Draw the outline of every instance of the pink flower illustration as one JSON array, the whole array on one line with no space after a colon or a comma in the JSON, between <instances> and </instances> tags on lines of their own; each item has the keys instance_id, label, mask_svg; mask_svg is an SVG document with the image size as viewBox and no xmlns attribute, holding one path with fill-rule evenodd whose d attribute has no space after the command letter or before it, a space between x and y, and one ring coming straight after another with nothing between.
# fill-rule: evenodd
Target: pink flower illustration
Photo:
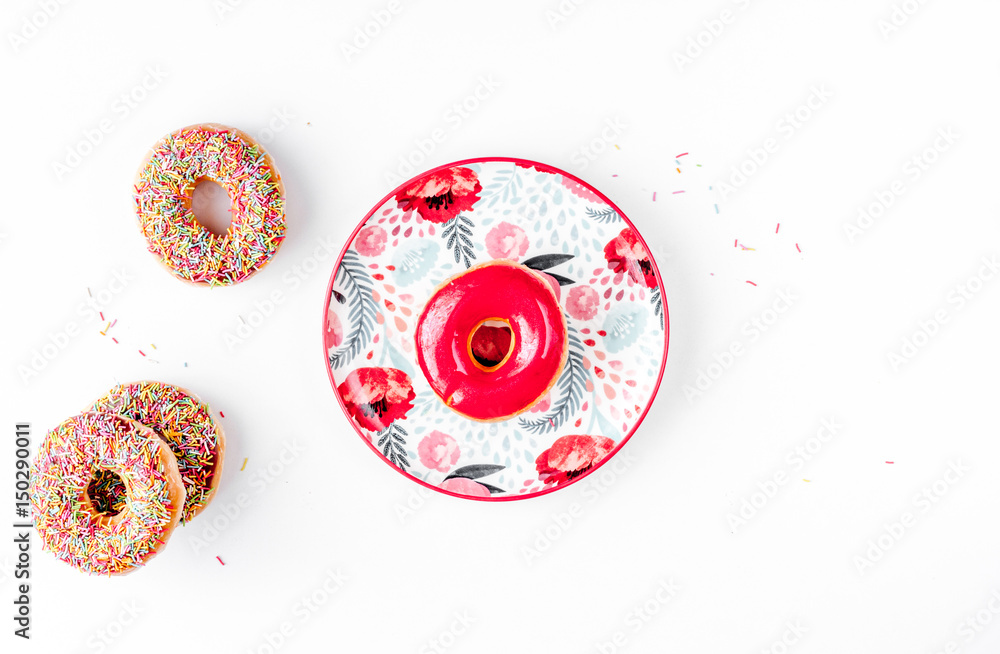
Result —
<instances>
[{"instance_id":1,"label":"pink flower illustration","mask_svg":"<svg viewBox=\"0 0 1000 654\"><path fill-rule=\"evenodd\" d=\"M563 176L562 182L563 186L570 190L574 194L584 199L596 202L602 202L601 198L589 188L578 182Z\"/></svg>"},{"instance_id":2,"label":"pink flower illustration","mask_svg":"<svg viewBox=\"0 0 1000 654\"><path fill-rule=\"evenodd\" d=\"M487 233L485 241L489 255L495 259L510 259L516 261L527 252L529 243L527 235L522 228L507 222L501 222Z\"/></svg>"},{"instance_id":3,"label":"pink flower illustration","mask_svg":"<svg viewBox=\"0 0 1000 654\"><path fill-rule=\"evenodd\" d=\"M417 452L421 463L428 468L444 473L448 471L459 459L460 451L457 443L454 438L435 429L418 444Z\"/></svg>"},{"instance_id":4,"label":"pink flower illustration","mask_svg":"<svg viewBox=\"0 0 1000 654\"><path fill-rule=\"evenodd\" d=\"M328 311L326 334L325 335L325 342L328 352L331 352L340 345L343 340L344 332L341 321L332 306Z\"/></svg>"},{"instance_id":5,"label":"pink flower illustration","mask_svg":"<svg viewBox=\"0 0 1000 654\"><path fill-rule=\"evenodd\" d=\"M551 392L544 395L535 405L530 408L530 412L544 412L548 410L551 404Z\"/></svg>"},{"instance_id":6,"label":"pink flower illustration","mask_svg":"<svg viewBox=\"0 0 1000 654\"><path fill-rule=\"evenodd\" d=\"M360 230L355 240L355 247L361 255L370 257L379 255L384 251L387 240L387 234L381 226L374 225L367 225Z\"/></svg>"},{"instance_id":7,"label":"pink flower illustration","mask_svg":"<svg viewBox=\"0 0 1000 654\"><path fill-rule=\"evenodd\" d=\"M486 487L470 479L462 477L455 477L444 481L440 484L440 488L458 494L477 497L488 497L492 494Z\"/></svg>"},{"instance_id":8,"label":"pink flower illustration","mask_svg":"<svg viewBox=\"0 0 1000 654\"><path fill-rule=\"evenodd\" d=\"M600 302L600 296L592 287L584 285L579 286L574 286L569 292L565 303L566 309L571 317L582 320L588 320L594 318L597 314Z\"/></svg>"}]
</instances>

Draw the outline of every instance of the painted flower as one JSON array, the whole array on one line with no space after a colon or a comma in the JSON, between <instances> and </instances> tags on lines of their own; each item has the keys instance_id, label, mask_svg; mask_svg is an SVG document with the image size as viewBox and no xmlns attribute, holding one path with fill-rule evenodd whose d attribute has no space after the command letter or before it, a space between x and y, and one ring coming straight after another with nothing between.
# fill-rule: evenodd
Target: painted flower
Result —
<instances>
[{"instance_id":1,"label":"painted flower","mask_svg":"<svg viewBox=\"0 0 1000 654\"><path fill-rule=\"evenodd\" d=\"M327 322L325 337L325 344L328 352L332 352L335 348L339 347L343 340L344 332L342 324L337 314L331 305L328 311Z\"/></svg>"},{"instance_id":2,"label":"painted flower","mask_svg":"<svg viewBox=\"0 0 1000 654\"><path fill-rule=\"evenodd\" d=\"M636 234L630 227L626 227L621 233L607 244L604 249L604 255L608 263L608 267L615 272L622 272L627 271L632 280L636 282L643 281L648 288L656 288L657 284L651 260L649 255Z\"/></svg>"},{"instance_id":3,"label":"painted flower","mask_svg":"<svg viewBox=\"0 0 1000 654\"><path fill-rule=\"evenodd\" d=\"M394 279L401 286L407 286L421 279L434 268L440 248L438 244L429 239L408 239L400 243L398 247L393 247L392 262L396 269Z\"/></svg>"},{"instance_id":4,"label":"painted flower","mask_svg":"<svg viewBox=\"0 0 1000 654\"><path fill-rule=\"evenodd\" d=\"M450 435L434 430L419 443L417 451L419 459L425 467L445 473L457 462L460 455L458 444Z\"/></svg>"},{"instance_id":5,"label":"painted flower","mask_svg":"<svg viewBox=\"0 0 1000 654\"><path fill-rule=\"evenodd\" d=\"M548 392L534 405L530 408L530 412L534 413L537 412L544 412L548 410L551 405L551 392Z\"/></svg>"},{"instance_id":6,"label":"painted flower","mask_svg":"<svg viewBox=\"0 0 1000 654\"><path fill-rule=\"evenodd\" d=\"M373 431L380 431L396 420L405 418L407 411L412 408L412 400L416 397L409 376L400 369L370 367L353 370L337 388L349 413L361 427Z\"/></svg>"},{"instance_id":7,"label":"painted flower","mask_svg":"<svg viewBox=\"0 0 1000 654\"><path fill-rule=\"evenodd\" d=\"M421 178L395 196L398 207L404 210L414 210L425 220L434 223L446 223L463 211L471 210L473 205L478 201L482 187L474 170L463 167L454 167L437 171Z\"/></svg>"},{"instance_id":8,"label":"painted flower","mask_svg":"<svg viewBox=\"0 0 1000 654\"><path fill-rule=\"evenodd\" d=\"M645 306L631 303L617 303L610 308L606 315L602 329L605 334L604 345L608 352L614 354L624 350L636 342L645 332L649 311Z\"/></svg>"},{"instance_id":9,"label":"painted flower","mask_svg":"<svg viewBox=\"0 0 1000 654\"><path fill-rule=\"evenodd\" d=\"M591 287L586 285L574 286L569 292L565 304L566 309L571 317L581 320L589 320L596 317L600 303L600 297L597 291Z\"/></svg>"},{"instance_id":10,"label":"painted flower","mask_svg":"<svg viewBox=\"0 0 1000 654\"><path fill-rule=\"evenodd\" d=\"M522 228L507 222L501 222L489 231L485 238L486 247L489 255L495 259L510 259L516 261L527 252L529 241L527 235Z\"/></svg>"},{"instance_id":11,"label":"painted flower","mask_svg":"<svg viewBox=\"0 0 1000 654\"><path fill-rule=\"evenodd\" d=\"M547 165L535 162L519 161L515 163L515 166L528 170L534 169L540 172L554 174L561 174L561 171Z\"/></svg>"},{"instance_id":12,"label":"painted flower","mask_svg":"<svg viewBox=\"0 0 1000 654\"><path fill-rule=\"evenodd\" d=\"M574 194L586 200L594 202L602 203L605 201L588 187L579 182L564 176L563 175L562 182L563 186L570 190Z\"/></svg>"},{"instance_id":13,"label":"painted flower","mask_svg":"<svg viewBox=\"0 0 1000 654\"><path fill-rule=\"evenodd\" d=\"M442 489L461 495L477 497L488 497L492 494L486 487L470 479L462 477L454 477L444 481L439 485Z\"/></svg>"},{"instance_id":14,"label":"painted flower","mask_svg":"<svg viewBox=\"0 0 1000 654\"><path fill-rule=\"evenodd\" d=\"M615 447L614 440L598 435L569 435L558 438L550 448L536 458L536 469L542 482L546 485L559 485L567 482L584 473L598 463Z\"/></svg>"},{"instance_id":15,"label":"painted flower","mask_svg":"<svg viewBox=\"0 0 1000 654\"><path fill-rule=\"evenodd\" d=\"M354 242L355 247L359 254L363 256L373 257L379 255L384 251L387 240L387 233L382 227L374 224L363 227L358 233Z\"/></svg>"}]
</instances>

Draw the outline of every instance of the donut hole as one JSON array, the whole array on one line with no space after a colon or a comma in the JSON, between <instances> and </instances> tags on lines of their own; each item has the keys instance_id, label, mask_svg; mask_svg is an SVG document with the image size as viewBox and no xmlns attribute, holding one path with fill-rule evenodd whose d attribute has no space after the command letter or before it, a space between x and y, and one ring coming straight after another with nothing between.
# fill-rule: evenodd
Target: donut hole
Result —
<instances>
[{"instance_id":1,"label":"donut hole","mask_svg":"<svg viewBox=\"0 0 1000 654\"><path fill-rule=\"evenodd\" d=\"M491 371L503 365L509 358L513 350L514 339L510 324L507 320L496 318L491 318L481 322L472 332L469 339L469 351L472 359L482 370Z\"/></svg>"},{"instance_id":2,"label":"donut hole","mask_svg":"<svg viewBox=\"0 0 1000 654\"><path fill-rule=\"evenodd\" d=\"M100 515L110 517L119 514L126 505L126 490L125 483L119 475L112 471L102 469L95 472L87 489L87 494L95 511Z\"/></svg>"},{"instance_id":3,"label":"donut hole","mask_svg":"<svg viewBox=\"0 0 1000 654\"><path fill-rule=\"evenodd\" d=\"M214 235L219 236L225 235L229 229L232 221L232 201L226 189L209 178L202 177L196 181L192 195L191 205L192 211L197 222Z\"/></svg>"}]
</instances>

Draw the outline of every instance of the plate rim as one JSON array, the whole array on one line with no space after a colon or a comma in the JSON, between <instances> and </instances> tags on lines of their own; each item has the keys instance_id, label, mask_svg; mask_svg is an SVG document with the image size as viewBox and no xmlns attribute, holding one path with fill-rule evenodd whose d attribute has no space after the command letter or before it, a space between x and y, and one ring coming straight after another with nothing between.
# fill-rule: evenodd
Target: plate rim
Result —
<instances>
[{"instance_id":1,"label":"plate rim","mask_svg":"<svg viewBox=\"0 0 1000 654\"><path fill-rule=\"evenodd\" d=\"M326 286L321 321L320 340L328 381L343 414L362 442L376 454L377 458L411 483L416 483L438 493L456 498L487 503L509 502L537 498L569 487L587 478L613 459L638 430L652 406L660 387L669 354L670 324L668 304L661 274L654 255L642 235L625 213L600 190L585 180L556 166L518 157L476 157L443 164L427 169L404 181L384 196L372 208L359 222L348 237L335 262ZM529 167L541 166L556 172L571 180L584 185L615 211L633 231L650 258L660 288L664 323L664 348L659 370L648 402L630 430L602 460L582 474L567 482L529 494L517 494L483 497L465 495L447 490L409 474L385 458L382 453L366 436L351 417L336 384L330 364L325 339L328 312L336 274L347 251L359 232L384 204L416 180L439 171L469 164L493 163L506 162Z\"/></svg>"}]
</instances>

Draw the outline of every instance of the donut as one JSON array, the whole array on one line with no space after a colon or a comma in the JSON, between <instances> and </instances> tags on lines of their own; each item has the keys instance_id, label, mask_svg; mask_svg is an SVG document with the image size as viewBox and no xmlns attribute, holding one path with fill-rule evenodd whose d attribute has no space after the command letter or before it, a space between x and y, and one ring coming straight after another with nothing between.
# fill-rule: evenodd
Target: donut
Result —
<instances>
[{"instance_id":1,"label":"donut","mask_svg":"<svg viewBox=\"0 0 1000 654\"><path fill-rule=\"evenodd\" d=\"M221 477L225 448L224 432L207 405L193 393L180 387L165 383L150 381L142 381L116 386L92 405L90 411L114 413L136 421L152 429L170 448L175 457L185 487L186 497L182 514L182 522L188 522L206 507L214 495ZM114 498L114 488L105 489L99 485L96 489L101 497L108 496L111 502Z\"/></svg>"},{"instance_id":2,"label":"donut","mask_svg":"<svg viewBox=\"0 0 1000 654\"><path fill-rule=\"evenodd\" d=\"M434 291L418 319L415 334L417 360L430 386L446 405L458 413L473 420L489 422L505 420L530 408L544 396L556 382L566 362L568 347L566 319L550 285L540 274L511 260L498 259L473 266L447 280Z\"/></svg>"},{"instance_id":3,"label":"donut","mask_svg":"<svg viewBox=\"0 0 1000 654\"><path fill-rule=\"evenodd\" d=\"M47 434L32 465L29 493L36 529L45 549L52 551L61 560L90 574L113 575L126 574L142 566L160 551L179 522L185 499L185 490L175 459L169 448L152 430L135 421L110 413L85 413L66 420ZM88 492L98 474L119 477L124 500L110 507L94 500Z\"/></svg>"},{"instance_id":4,"label":"donut","mask_svg":"<svg viewBox=\"0 0 1000 654\"><path fill-rule=\"evenodd\" d=\"M182 128L161 139L149 152L138 174L134 189L134 202L139 224L150 251L178 278L192 283L210 285L231 285L248 279L269 262L282 242L285 232L284 187L273 161L260 145L242 131L219 124L206 123ZM217 236L198 223L191 208L194 187L202 180L209 180L224 187L232 200L232 221L225 235Z\"/></svg>"}]
</instances>

